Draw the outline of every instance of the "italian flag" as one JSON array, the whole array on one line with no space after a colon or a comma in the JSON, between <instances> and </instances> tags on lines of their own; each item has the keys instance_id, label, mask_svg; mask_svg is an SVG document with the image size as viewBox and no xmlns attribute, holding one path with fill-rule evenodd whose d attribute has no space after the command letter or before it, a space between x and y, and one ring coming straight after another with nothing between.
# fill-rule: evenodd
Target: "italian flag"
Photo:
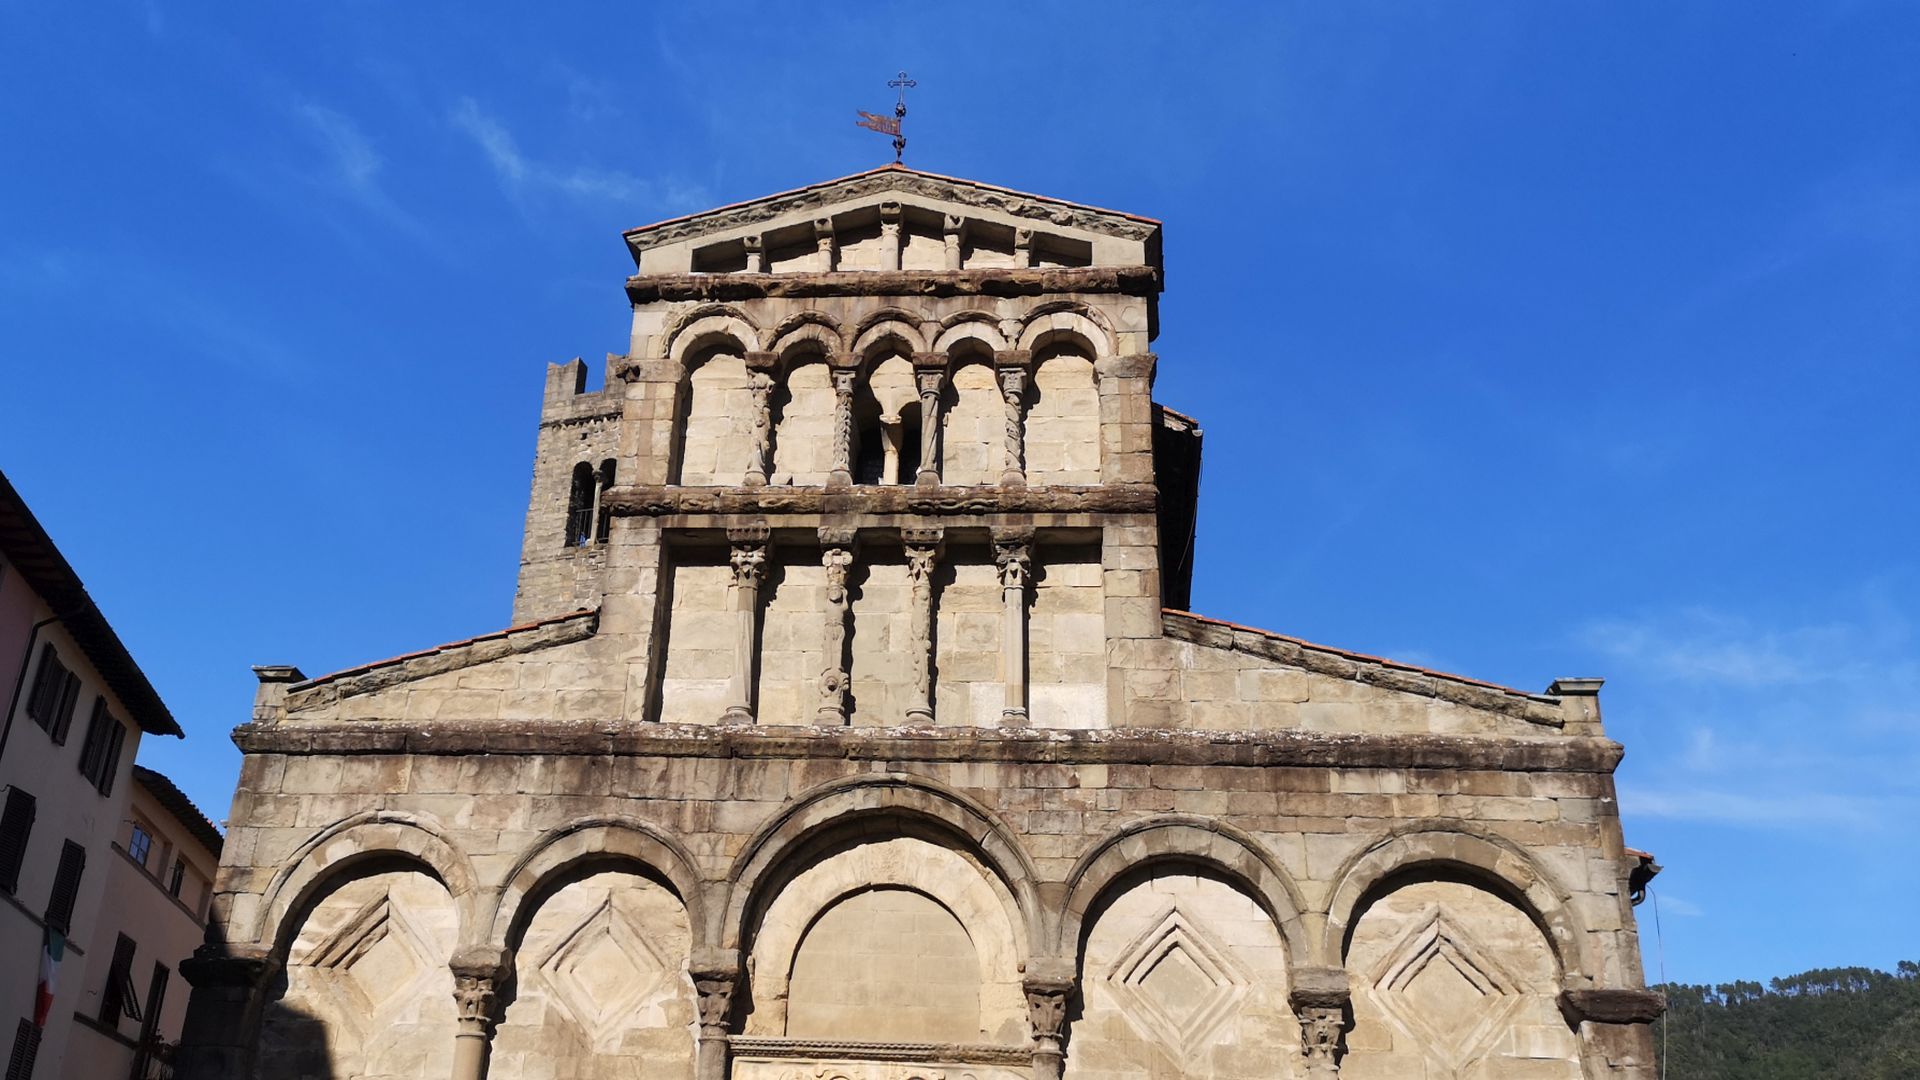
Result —
<instances>
[{"instance_id":1,"label":"italian flag","mask_svg":"<svg viewBox=\"0 0 1920 1080\"><path fill-rule=\"evenodd\" d=\"M65 943L64 935L49 926L45 931L44 946L40 961L33 1020L36 1027L44 1029L53 1004L57 968L64 955Z\"/></svg>"}]
</instances>

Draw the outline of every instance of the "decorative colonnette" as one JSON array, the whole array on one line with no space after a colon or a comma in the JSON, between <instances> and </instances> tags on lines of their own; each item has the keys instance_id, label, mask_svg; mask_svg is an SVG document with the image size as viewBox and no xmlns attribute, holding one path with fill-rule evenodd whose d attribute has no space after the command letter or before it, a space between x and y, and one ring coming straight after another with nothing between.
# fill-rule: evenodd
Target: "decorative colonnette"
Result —
<instances>
[{"instance_id":1,"label":"decorative colonnette","mask_svg":"<svg viewBox=\"0 0 1920 1080\"><path fill-rule=\"evenodd\" d=\"M1261 839L1214 818L1163 813L1133 820L1092 841L1061 881L1043 881L1018 837L990 808L923 776L867 774L831 781L786 803L754 832L722 878L701 875L686 846L658 824L620 815L573 822L538 837L496 881L483 881L454 833L429 816L388 810L359 814L321 830L298 849L247 910L230 910L224 945L209 944L181 969L196 987L183 1078L246 1076L272 978L280 971L303 912L318 897L373 859L400 859L422 868L446 886L459 921L458 942L450 963L458 1017L454 1080L481 1077L504 986L513 973L512 933L547 884L588 863L625 862L663 879L685 907L694 938L686 962L698 1009L697 1077L724 1080L736 1027L736 995L744 980L742 949L753 933L754 912L784 885L780 871L824 833L878 817L908 818L945 836L1004 884L1021 928L1032 1077L1058 1080L1069 1004L1078 989L1082 922L1123 875L1162 862L1198 866L1237 885L1272 919L1289 961L1290 1002L1300 1026L1305 1075L1320 1080L1337 1076L1349 1014L1344 952L1347 936L1372 889L1421 866L1468 874L1510 898L1543 932L1559 972L1596 972L1589 931L1571 892L1520 846L1483 824L1438 818L1392 828L1364 841L1310 904ZM1590 1061L1588 1076L1643 1074L1605 1064L1638 1042L1662 1007L1659 996L1635 987L1611 988L1565 974L1561 1007ZM239 733L250 753L316 752L316 741L347 752L355 740L345 733L254 724ZM1595 738L1531 762L1551 770L1586 771L1610 766L1618 747ZM1456 737L1450 750L1470 756L1496 751ZM1382 738L1374 756L1398 757ZM1501 747L1507 768L1516 764L1511 747Z\"/></svg>"}]
</instances>

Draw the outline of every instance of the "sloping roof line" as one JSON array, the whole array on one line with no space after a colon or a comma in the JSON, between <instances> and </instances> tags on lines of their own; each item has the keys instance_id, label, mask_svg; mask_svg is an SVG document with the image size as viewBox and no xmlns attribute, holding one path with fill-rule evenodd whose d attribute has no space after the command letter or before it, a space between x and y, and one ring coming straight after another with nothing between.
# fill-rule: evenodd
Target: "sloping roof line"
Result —
<instances>
[{"instance_id":1,"label":"sloping roof line","mask_svg":"<svg viewBox=\"0 0 1920 1080\"><path fill-rule=\"evenodd\" d=\"M837 178L670 218L624 230L622 235L628 237L668 226L730 211L755 204L789 197L870 176L896 172L910 174L950 183L959 184L1026 198L1078 208L1157 226L1164 225L1160 220L1144 216L1017 190L987 183L914 169L897 163L889 164Z\"/></svg>"},{"instance_id":2,"label":"sloping roof line","mask_svg":"<svg viewBox=\"0 0 1920 1080\"><path fill-rule=\"evenodd\" d=\"M594 614L596 609L584 608L578 610L440 645L328 673L295 684L289 690L303 690L344 678L452 650L468 647L481 642L497 639Z\"/></svg>"},{"instance_id":3,"label":"sloping roof line","mask_svg":"<svg viewBox=\"0 0 1920 1080\"><path fill-rule=\"evenodd\" d=\"M1473 686L1517 697L1538 700L1544 699L1543 695L1467 677L1311 642L1265 629L1234 623L1172 608L1163 608L1163 613L1191 619L1196 621L1254 634L1270 639L1289 643L1302 648L1333 655L1342 659L1375 665Z\"/></svg>"},{"instance_id":4,"label":"sloping roof line","mask_svg":"<svg viewBox=\"0 0 1920 1080\"><path fill-rule=\"evenodd\" d=\"M223 836L211 820L163 773L136 764L133 769L135 781L147 790L211 852L217 861L223 849Z\"/></svg>"},{"instance_id":5,"label":"sloping roof line","mask_svg":"<svg viewBox=\"0 0 1920 1080\"><path fill-rule=\"evenodd\" d=\"M183 737L185 733L88 593L81 580L4 473L0 471L0 549L8 563L49 607L136 724L146 733Z\"/></svg>"}]
</instances>

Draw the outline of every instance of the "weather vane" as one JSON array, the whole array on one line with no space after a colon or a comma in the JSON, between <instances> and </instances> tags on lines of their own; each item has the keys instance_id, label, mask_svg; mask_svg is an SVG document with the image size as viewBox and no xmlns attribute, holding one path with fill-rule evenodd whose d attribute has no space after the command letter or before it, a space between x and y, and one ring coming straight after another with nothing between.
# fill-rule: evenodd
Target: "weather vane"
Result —
<instances>
[{"instance_id":1,"label":"weather vane","mask_svg":"<svg viewBox=\"0 0 1920 1080\"><path fill-rule=\"evenodd\" d=\"M893 117L888 117L856 109L858 118L855 125L892 136L896 164L900 163L906 143L903 133L903 121L907 113L904 97L906 90L917 86L917 82L909 77L904 70L899 72L896 78L888 82L888 86L897 90L898 94Z\"/></svg>"}]
</instances>

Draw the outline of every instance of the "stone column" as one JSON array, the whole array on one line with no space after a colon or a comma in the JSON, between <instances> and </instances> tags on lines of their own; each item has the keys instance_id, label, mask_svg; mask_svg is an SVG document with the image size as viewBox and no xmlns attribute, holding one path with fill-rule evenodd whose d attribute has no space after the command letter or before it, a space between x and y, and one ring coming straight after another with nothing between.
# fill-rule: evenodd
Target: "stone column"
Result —
<instances>
[{"instance_id":1,"label":"stone column","mask_svg":"<svg viewBox=\"0 0 1920 1080\"><path fill-rule=\"evenodd\" d=\"M1068 1000L1075 987L1072 964L1068 962L1048 962L1037 959L1030 963L1024 984L1029 1010L1034 1046L1032 1080L1061 1080L1063 1061L1062 1038Z\"/></svg>"},{"instance_id":2,"label":"stone column","mask_svg":"<svg viewBox=\"0 0 1920 1080\"><path fill-rule=\"evenodd\" d=\"M938 486L940 482L940 434L942 414L941 404L947 373L947 356L939 353L921 353L913 357L916 387L921 406L921 438L920 457L915 483L920 486Z\"/></svg>"},{"instance_id":3,"label":"stone column","mask_svg":"<svg viewBox=\"0 0 1920 1080\"><path fill-rule=\"evenodd\" d=\"M822 560L826 575L825 642L825 665L820 679L821 701L817 709L816 724L823 726L843 726L848 723L847 694L850 677L846 661L846 637L850 612L848 577L853 562L857 530L849 527L820 528L817 534L822 545Z\"/></svg>"},{"instance_id":4,"label":"stone column","mask_svg":"<svg viewBox=\"0 0 1920 1080\"><path fill-rule=\"evenodd\" d=\"M689 968L689 975L696 991L700 1033L696 1061L695 1080L727 1080L729 1068L728 1043L733 994L740 977L737 955L716 950L697 949Z\"/></svg>"},{"instance_id":5,"label":"stone column","mask_svg":"<svg viewBox=\"0 0 1920 1080\"><path fill-rule=\"evenodd\" d=\"M1339 968L1306 968L1293 970L1290 1001L1301 1027L1301 1045L1306 1064L1306 1080L1338 1080L1340 1058L1344 1055L1343 1036L1350 993L1346 972Z\"/></svg>"},{"instance_id":6,"label":"stone column","mask_svg":"<svg viewBox=\"0 0 1920 1080\"><path fill-rule=\"evenodd\" d=\"M1025 402L1029 378L1028 366L1032 355L1030 350L1004 350L995 352L995 362L1006 407L1005 446L1006 461L1001 480L1003 486L1024 486L1026 482L1024 470L1024 428Z\"/></svg>"},{"instance_id":7,"label":"stone column","mask_svg":"<svg viewBox=\"0 0 1920 1080\"><path fill-rule=\"evenodd\" d=\"M943 235L945 246L945 264L947 270L962 270L963 254L964 219L957 215L945 215Z\"/></svg>"},{"instance_id":8,"label":"stone column","mask_svg":"<svg viewBox=\"0 0 1920 1080\"><path fill-rule=\"evenodd\" d=\"M882 225L883 268L890 270L900 270L902 262L902 236L901 232L902 214L901 204L895 202L881 203L879 211Z\"/></svg>"},{"instance_id":9,"label":"stone column","mask_svg":"<svg viewBox=\"0 0 1920 1080\"><path fill-rule=\"evenodd\" d=\"M835 394L833 461L828 486L846 487L852 485L853 447L853 397L858 372L854 366L855 357L835 357L831 378Z\"/></svg>"},{"instance_id":10,"label":"stone column","mask_svg":"<svg viewBox=\"0 0 1920 1080\"><path fill-rule=\"evenodd\" d=\"M266 987L282 969L282 963L265 949L206 945L201 946L178 966L181 974L192 987L174 1074L180 1080L221 1080L251 1076L264 1008Z\"/></svg>"},{"instance_id":11,"label":"stone column","mask_svg":"<svg viewBox=\"0 0 1920 1080\"><path fill-rule=\"evenodd\" d=\"M472 946L458 950L450 960L455 982L454 996L457 1010L457 1025L451 1079L456 1080L484 1080L491 1037L497 1019L498 991L508 978L512 968L512 952L503 948L488 946Z\"/></svg>"},{"instance_id":12,"label":"stone column","mask_svg":"<svg viewBox=\"0 0 1920 1080\"><path fill-rule=\"evenodd\" d=\"M759 613L760 588L765 579L770 529L764 525L727 529L727 536L731 546L729 561L732 577L730 586L731 598L736 617L736 632L734 665L729 687L729 703L721 719L723 723L749 724L754 722L753 701L753 672Z\"/></svg>"},{"instance_id":13,"label":"stone column","mask_svg":"<svg viewBox=\"0 0 1920 1080\"><path fill-rule=\"evenodd\" d=\"M753 351L746 354L746 363L749 370L749 387L752 405L752 438L748 465L743 482L750 487L765 486L769 476L772 439L771 399L774 386L774 373L777 369L777 354L763 351Z\"/></svg>"},{"instance_id":14,"label":"stone column","mask_svg":"<svg viewBox=\"0 0 1920 1080\"><path fill-rule=\"evenodd\" d=\"M1025 727L1029 722L1026 700L1027 667L1026 632L1026 595L1031 569L1033 531L1029 529L996 529L993 533L995 556L1003 590L1004 612L1002 635L1002 664L1005 687L1005 702L1001 719L1002 726Z\"/></svg>"},{"instance_id":15,"label":"stone column","mask_svg":"<svg viewBox=\"0 0 1920 1080\"><path fill-rule=\"evenodd\" d=\"M899 475L903 432L902 418L898 416L888 417L883 415L880 419L880 432L883 443L883 461L880 481L881 485L895 485L902 482Z\"/></svg>"},{"instance_id":16,"label":"stone column","mask_svg":"<svg viewBox=\"0 0 1920 1080\"><path fill-rule=\"evenodd\" d=\"M764 257L762 236L756 234L744 237L743 242L747 258L746 273L762 273L766 271Z\"/></svg>"},{"instance_id":17,"label":"stone column","mask_svg":"<svg viewBox=\"0 0 1920 1080\"><path fill-rule=\"evenodd\" d=\"M822 270L831 271L835 269L835 245L834 226L831 219L823 218L814 220L817 253Z\"/></svg>"},{"instance_id":18,"label":"stone column","mask_svg":"<svg viewBox=\"0 0 1920 1080\"><path fill-rule=\"evenodd\" d=\"M907 718L910 723L931 724L934 718L931 676L934 645L933 635L934 615L933 575L943 552L943 530L936 527L903 529L902 534L906 547L907 566L912 588L910 634L910 664L913 681L913 699L907 710Z\"/></svg>"},{"instance_id":19,"label":"stone column","mask_svg":"<svg viewBox=\"0 0 1920 1080\"><path fill-rule=\"evenodd\" d=\"M1560 1010L1576 1031L1587 1076L1617 1077L1626 1080L1655 1080L1658 1071L1652 1024L1666 1011L1666 998L1657 991L1633 988L1568 988L1560 993Z\"/></svg>"},{"instance_id":20,"label":"stone column","mask_svg":"<svg viewBox=\"0 0 1920 1080\"><path fill-rule=\"evenodd\" d=\"M1033 229L1016 228L1014 244L1015 266L1024 268L1033 266Z\"/></svg>"}]
</instances>

